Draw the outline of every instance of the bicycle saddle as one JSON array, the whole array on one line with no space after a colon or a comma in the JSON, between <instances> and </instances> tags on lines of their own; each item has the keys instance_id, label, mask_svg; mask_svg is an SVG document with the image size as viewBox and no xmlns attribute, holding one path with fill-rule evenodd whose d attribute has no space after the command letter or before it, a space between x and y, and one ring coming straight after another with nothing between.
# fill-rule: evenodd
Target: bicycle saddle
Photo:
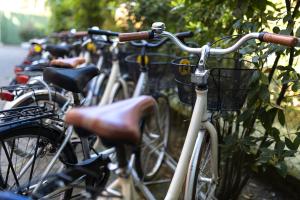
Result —
<instances>
[{"instance_id":1,"label":"bicycle saddle","mask_svg":"<svg viewBox=\"0 0 300 200\"><path fill-rule=\"evenodd\" d=\"M96 67L92 66L86 66L88 67L84 67L75 69L68 69L60 68L48 67L44 69L43 74L43 78L46 82L51 83L62 88L75 93L82 93L84 89L87 84L91 79L99 74L99 70Z\"/></svg>"},{"instance_id":2,"label":"bicycle saddle","mask_svg":"<svg viewBox=\"0 0 300 200\"><path fill-rule=\"evenodd\" d=\"M88 131L92 132L97 135L106 140L112 145L122 144L126 144L137 145L140 141L141 135L139 129L139 123L142 117L154 110L156 103L152 97L148 96L139 96L141 97L132 98L127 100L123 100L112 104L100 107L76 108L69 111L66 115L65 121L68 123L80 128L86 129Z\"/></svg>"},{"instance_id":3,"label":"bicycle saddle","mask_svg":"<svg viewBox=\"0 0 300 200\"><path fill-rule=\"evenodd\" d=\"M76 57L74 58L67 58L59 59L55 59L50 62L50 66L51 65L55 67L68 68L76 68L77 66L82 64L85 63L85 59L81 57Z\"/></svg>"},{"instance_id":4,"label":"bicycle saddle","mask_svg":"<svg viewBox=\"0 0 300 200\"><path fill-rule=\"evenodd\" d=\"M51 52L49 53L55 57L63 57L68 55L71 49L71 47L66 45L50 45L50 44L46 46L45 50Z\"/></svg>"}]
</instances>

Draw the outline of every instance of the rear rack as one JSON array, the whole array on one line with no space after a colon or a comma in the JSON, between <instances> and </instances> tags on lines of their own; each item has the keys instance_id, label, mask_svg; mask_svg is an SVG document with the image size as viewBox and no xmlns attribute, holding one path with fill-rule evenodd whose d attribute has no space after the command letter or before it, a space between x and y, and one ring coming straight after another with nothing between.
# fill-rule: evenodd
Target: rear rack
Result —
<instances>
[{"instance_id":1,"label":"rear rack","mask_svg":"<svg viewBox=\"0 0 300 200\"><path fill-rule=\"evenodd\" d=\"M55 114L55 107L52 103L45 102L44 105L40 106L39 105L33 106L27 106L0 111L0 128L6 126L12 125L20 123L24 123L26 122L39 120L47 118L48 119L53 119L58 120L59 118L57 114Z\"/></svg>"}]
</instances>

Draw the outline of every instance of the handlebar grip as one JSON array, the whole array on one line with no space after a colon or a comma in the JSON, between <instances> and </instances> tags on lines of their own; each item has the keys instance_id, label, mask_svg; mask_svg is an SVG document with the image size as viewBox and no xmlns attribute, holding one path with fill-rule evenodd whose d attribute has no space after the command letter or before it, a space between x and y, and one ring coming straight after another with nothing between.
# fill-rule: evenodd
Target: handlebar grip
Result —
<instances>
[{"instance_id":1,"label":"handlebar grip","mask_svg":"<svg viewBox=\"0 0 300 200\"><path fill-rule=\"evenodd\" d=\"M154 37L154 32L150 31L143 31L139 32L125 33L120 33L119 36L119 41L122 42L137 40L144 40L153 39Z\"/></svg>"},{"instance_id":2,"label":"handlebar grip","mask_svg":"<svg viewBox=\"0 0 300 200\"><path fill-rule=\"evenodd\" d=\"M260 33L259 38L261 41L266 42L277 44L283 45L286 46L293 47L298 46L300 42L298 38L293 36L284 35L269 33L265 32L261 32L263 33Z\"/></svg>"},{"instance_id":3,"label":"handlebar grip","mask_svg":"<svg viewBox=\"0 0 300 200\"><path fill-rule=\"evenodd\" d=\"M181 32L174 35L179 39L182 39L192 37L194 36L194 33L192 31L189 31L185 32Z\"/></svg>"},{"instance_id":4,"label":"handlebar grip","mask_svg":"<svg viewBox=\"0 0 300 200\"><path fill-rule=\"evenodd\" d=\"M88 34L102 35L111 36L118 36L119 34L120 33L110 31L102 30L100 28L100 30L89 28L88 30Z\"/></svg>"},{"instance_id":5,"label":"handlebar grip","mask_svg":"<svg viewBox=\"0 0 300 200\"><path fill-rule=\"evenodd\" d=\"M73 36L76 37L84 37L88 35L89 34L85 31L81 31L74 33Z\"/></svg>"}]
</instances>

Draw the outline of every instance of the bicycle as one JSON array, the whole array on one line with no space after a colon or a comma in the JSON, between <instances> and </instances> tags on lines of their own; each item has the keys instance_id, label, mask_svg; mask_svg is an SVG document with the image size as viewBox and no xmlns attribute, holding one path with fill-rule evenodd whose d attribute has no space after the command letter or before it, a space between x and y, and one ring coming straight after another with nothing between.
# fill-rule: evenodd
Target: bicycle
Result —
<instances>
[{"instance_id":1,"label":"bicycle","mask_svg":"<svg viewBox=\"0 0 300 200\"><path fill-rule=\"evenodd\" d=\"M232 46L226 49L212 48L208 45L198 48L192 48L185 45L171 33L165 31L165 24L156 22L152 26L152 30L148 31L132 33L123 33L119 34L119 41L125 41L149 39L159 36L167 37L171 40L184 51L200 55L200 59L198 63L197 68L191 76L191 82L195 84L196 99L189 127L182 151L173 177L165 199L170 200L178 199L185 181L185 199L215 199L215 191L219 181L218 161L218 136L216 130L213 125L208 119L207 108L207 99L209 70L205 69L207 58L212 55L222 55L230 53L236 50L247 41L251 39L260 39L260 41L283 45L291 47L300 46L300 39L295 37L268 33L266 32L247 34L240 39ZM81 127L93 132L99 136L108 140L116 149L116 153L119 165L119 172L117 180L107 187L103 194L105 200L105 195L109 194L124 199L135 199L136 193L132 178L138 179L132 167L134 159L134 154L128 163L123 148L126 143L134 147L138 144L141 136L136 130L144 112L155 106L155 101L148 97L138 97L101 108L96 109L92 112L91 108L74 109L67 114L66 121L71 124ZM199 165L209 174L197 173ZM123 105L128 105L128 107L122 109ZM110 115L106 116L108 110L110 110ZM130 115L133 121L128 120ZM125 130L119 132L121 127ZM115 189L120 189L117 194ZM118 120L114 122L113 117ZM153 199L151 195L147 198ZM119 124L128 126L118 126Z\"/></svg>"}]
</instances>

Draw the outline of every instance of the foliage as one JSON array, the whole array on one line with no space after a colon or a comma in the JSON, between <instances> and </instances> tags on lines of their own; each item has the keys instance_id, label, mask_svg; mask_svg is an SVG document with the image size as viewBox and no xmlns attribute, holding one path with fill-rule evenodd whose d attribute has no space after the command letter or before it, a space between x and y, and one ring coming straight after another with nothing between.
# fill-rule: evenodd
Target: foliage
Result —
<instances>
[{"instance_id":1,"label":"foliage","mask_svg":"<svg viewBox=\"0 0 300 200\"><path fill-rule=\"evenodd\" d=\"M50 21L51 27L53 31L60 31L75 28L75 29L84 30L92 26L102 26L105 20L112 18L106 16L110 16L110 11L107 6L110 1L108 0L52 0L48 0L52 15Z\"/></svg>"},{"instance_id":2,"label":"foliage","mask_svg":"<svg viewBox=\"0 0 300 200\"><path fill-rule=\"evenodd\" d=\"M45 36L46 34L45 35L45 30L44 30L40 28L38 28L31 23L30 23L23 25L20 29L20 33L19 33L22 40L24 41L28 41L33 38L40 38Z\"/></svg>"}]
</instances>

